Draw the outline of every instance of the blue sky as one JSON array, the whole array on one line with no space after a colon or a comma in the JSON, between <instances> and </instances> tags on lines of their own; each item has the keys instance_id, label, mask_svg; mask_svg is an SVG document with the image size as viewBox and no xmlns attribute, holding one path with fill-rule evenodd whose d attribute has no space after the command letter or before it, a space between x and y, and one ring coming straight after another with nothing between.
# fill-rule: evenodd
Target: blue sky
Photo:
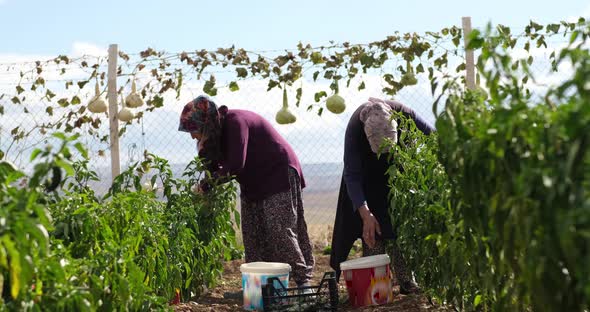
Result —
<instances>
[{"instance_id":1,"label":"blue sky","mask_svg":"<svg viewBox=\"0 0 590 312\"><path fill-rule=\"evenodd\" d=\"M75 43L83 42L105 48L110 43L118 43L123 51L136 52L148 47L174 52L184 50L211 49L233 45L253 50L292 48L300 41L314 45L326 44L330 41L362 43L381 39L395 31L419 31L438 30L445 26L460 25L462 16L471 16L475 27L482 26L490 21L520 28L533 19L542 23L557 21L576 16L589 15L590 3L586 0L551 1L547 0L527 1L504 0L488 1L431 1L395 1L391 0L363 1L340 0L336 1L306 0L289 1L273 0L251 1L193 1L171 0L164 1L108 0L99 1L37 0L0 0L0 54L24 54L47 55L68 54Z\"/></svg>"}]
</instances>

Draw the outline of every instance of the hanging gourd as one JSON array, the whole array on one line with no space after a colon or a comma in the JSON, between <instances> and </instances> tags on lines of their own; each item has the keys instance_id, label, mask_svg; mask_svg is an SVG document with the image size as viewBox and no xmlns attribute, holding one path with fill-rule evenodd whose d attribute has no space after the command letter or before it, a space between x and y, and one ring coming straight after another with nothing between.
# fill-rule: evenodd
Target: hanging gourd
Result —
<instances>
[{"instance_id":1,"label":"hanging gourd","mask_svg":"<svg viewBox=\"0 0 590 312\"><path fill-rule=\"evenodd\" d=\"M414 72L413 68L410 63L410 61L407 61L406 73L404 74L403 75L400 82L405 86L417 85L417 80L414 74Z\"/></svg>"},{"instance_id":2,"label":"hanging gourd","mask_svg":"<svg viewBox=\"0 0 590 312\"><path fill-rule=\"evenodd\" d=\"M340 95L336 94L335 94L331 96L326 100L326 106L329 111L335 114L339 114L343 112L346 108L345 101Z\"/></svg>"},{"instance_id":3,"label":"hanging gourd","mask_svg":"<svg viewBox=\"0 0 590 312\"><path fill-rule=\"evenodd\" d=\"M95 89L95 95L91 100L88 105L88 109L93 113L103 113L107 111L107 105L105 101L100 95L99 86L98 82L96 82Z\"/></svg>"},{"instance_id":4,"label":"hanging gourd","mask_svg":"<svg viewBox=\"0 0 590 312\"><path fill-rule=\"evenodd\" d=\"M136 91L136 85L135 78L132 83L132 92L126 97L125 102L126 106L132 108L136 108L142 106L144 103L142 98Z\"/></svg>"},{"instance_id":5,"label":"hanging gourd","mask_svg":"<svg viewBox=\"0 0 590 312\"><path fill-rule=\"evenodd\" d=\"M335 87L335 94L334 94L326 99L326 106L329 111L335 114L338 114L343 113L346 107L344 98L343 98L337 93L339 92L338 81L336 80L334 81Z\"/></svg>"},{"instance_id":6,"label":"hanging gourd","mask_svg":"<svg viewBox=\"0 0 590 312\"><path fill-rule=\"evenodd\" d=\"M287 94L286 89L286 85L283 89L283 105L281 109L277 113L275 117L276 122L279 124L288 124L296 122L296 116L289 111L288 106Z\"/></svg>"},{"instance_id":7,"label":"hanging gourd","mask_svg":"<svg viewBox=\"0 0 590 312\"><path fill-rule=\"evenodd\" d=\"M125 106L125 101L123 101L123 98L121 94L122 105L122 109L118 112L118 118L120 121L127 122L131 121L134 117L135 117L133 112Z\"/></svg>"}]
</instances>

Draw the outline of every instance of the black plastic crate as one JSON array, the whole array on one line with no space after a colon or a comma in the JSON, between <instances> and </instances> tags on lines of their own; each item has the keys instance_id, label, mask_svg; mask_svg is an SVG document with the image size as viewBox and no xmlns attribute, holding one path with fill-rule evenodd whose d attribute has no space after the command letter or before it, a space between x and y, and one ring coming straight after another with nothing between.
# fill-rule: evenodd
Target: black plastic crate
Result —
<instances>
[{"instance_id":1,"label":"black plastic crate","mask_svg":"<svg viewBox=\"0 0 590 312\"><path fill-rule=\"evenodd\" d=\"M319 285L315 286L288 288L276 277L272 277L267 280L267 284L263 286L262 291L264 311L291 311L295 312L314 311L336 311L339 301L337 284L335 272L326 272L321 280ZM307 289L312 290L312 293L303 293ZM276 289L275 285L281 285Z\"/></svg>"}]
</instances>

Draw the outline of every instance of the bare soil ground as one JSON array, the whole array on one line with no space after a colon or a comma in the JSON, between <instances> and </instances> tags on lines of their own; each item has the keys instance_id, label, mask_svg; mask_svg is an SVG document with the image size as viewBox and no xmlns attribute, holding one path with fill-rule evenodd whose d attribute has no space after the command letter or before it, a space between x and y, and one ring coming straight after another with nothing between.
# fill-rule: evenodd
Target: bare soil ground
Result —
<instances>
[{"instance_id":1,"label":"bare soil ground","mask_svg":"<svg viewBox=\"0 0 590 312\"><path fill-rule=\"evenodd\" d=\"M224 272L220 282L216 287L200 298L174 306L174 311L181 312L224 311L244 311L242 308L242 299L224 299L223 294L226 292L236 292L241 290L241 273L239 268L243 261L241 260L234 260L224 264ZM339 292L340 304L337 311L403 311L407 312L424 311L453 311L449 308L431 304L425 296L421 295L411 295L407 296L399 294L399 288L394 286L394 292L395 298L393 303L385 305L368 307L357 309L353 308L346 302L347 295L345 286L341 278L339 286ZM318 253L315 254L316 263L313 284L317 285L321 279L324 272L332 271L329 265L329 256Z\"/></svg>"}]
</instances>

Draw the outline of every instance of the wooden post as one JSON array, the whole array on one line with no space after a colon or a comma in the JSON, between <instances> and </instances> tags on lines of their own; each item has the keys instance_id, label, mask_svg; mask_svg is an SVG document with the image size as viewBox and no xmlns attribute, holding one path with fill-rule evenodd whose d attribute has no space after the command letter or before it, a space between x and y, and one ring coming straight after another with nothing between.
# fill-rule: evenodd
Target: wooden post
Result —
<instances>
[{"instance_id":1,"label":"wooden post","mask_svg":"<svg viewBox=\"0 0 590 312\"><path fill-rule=\"evenodd\" d=\"M465 65L466 72L465 76L466 84L467 88L472 90L476 88L475 83L475 73L474 54L473 50L467 48L469 41L469 36L472 30L471 23L471 17L462 17L462 23L464 40L466 57L465 56L466 67Z\"/></svg>"},{"instance_id":2,"label":"wooden post","mask_svg":"<svg viewBox=\"0 0 590 312\"><path fill-rule=\"evenodd\" d=\"M120 173L120 161L119 138L118 108L117 97L117 70L118 48L118 44L112 44L109 46L108 55L107 96L109 105L109 111L108 115L110 127L110 143L111 165L111 172L113 181Z\"/></svg>"}]
</instances>

